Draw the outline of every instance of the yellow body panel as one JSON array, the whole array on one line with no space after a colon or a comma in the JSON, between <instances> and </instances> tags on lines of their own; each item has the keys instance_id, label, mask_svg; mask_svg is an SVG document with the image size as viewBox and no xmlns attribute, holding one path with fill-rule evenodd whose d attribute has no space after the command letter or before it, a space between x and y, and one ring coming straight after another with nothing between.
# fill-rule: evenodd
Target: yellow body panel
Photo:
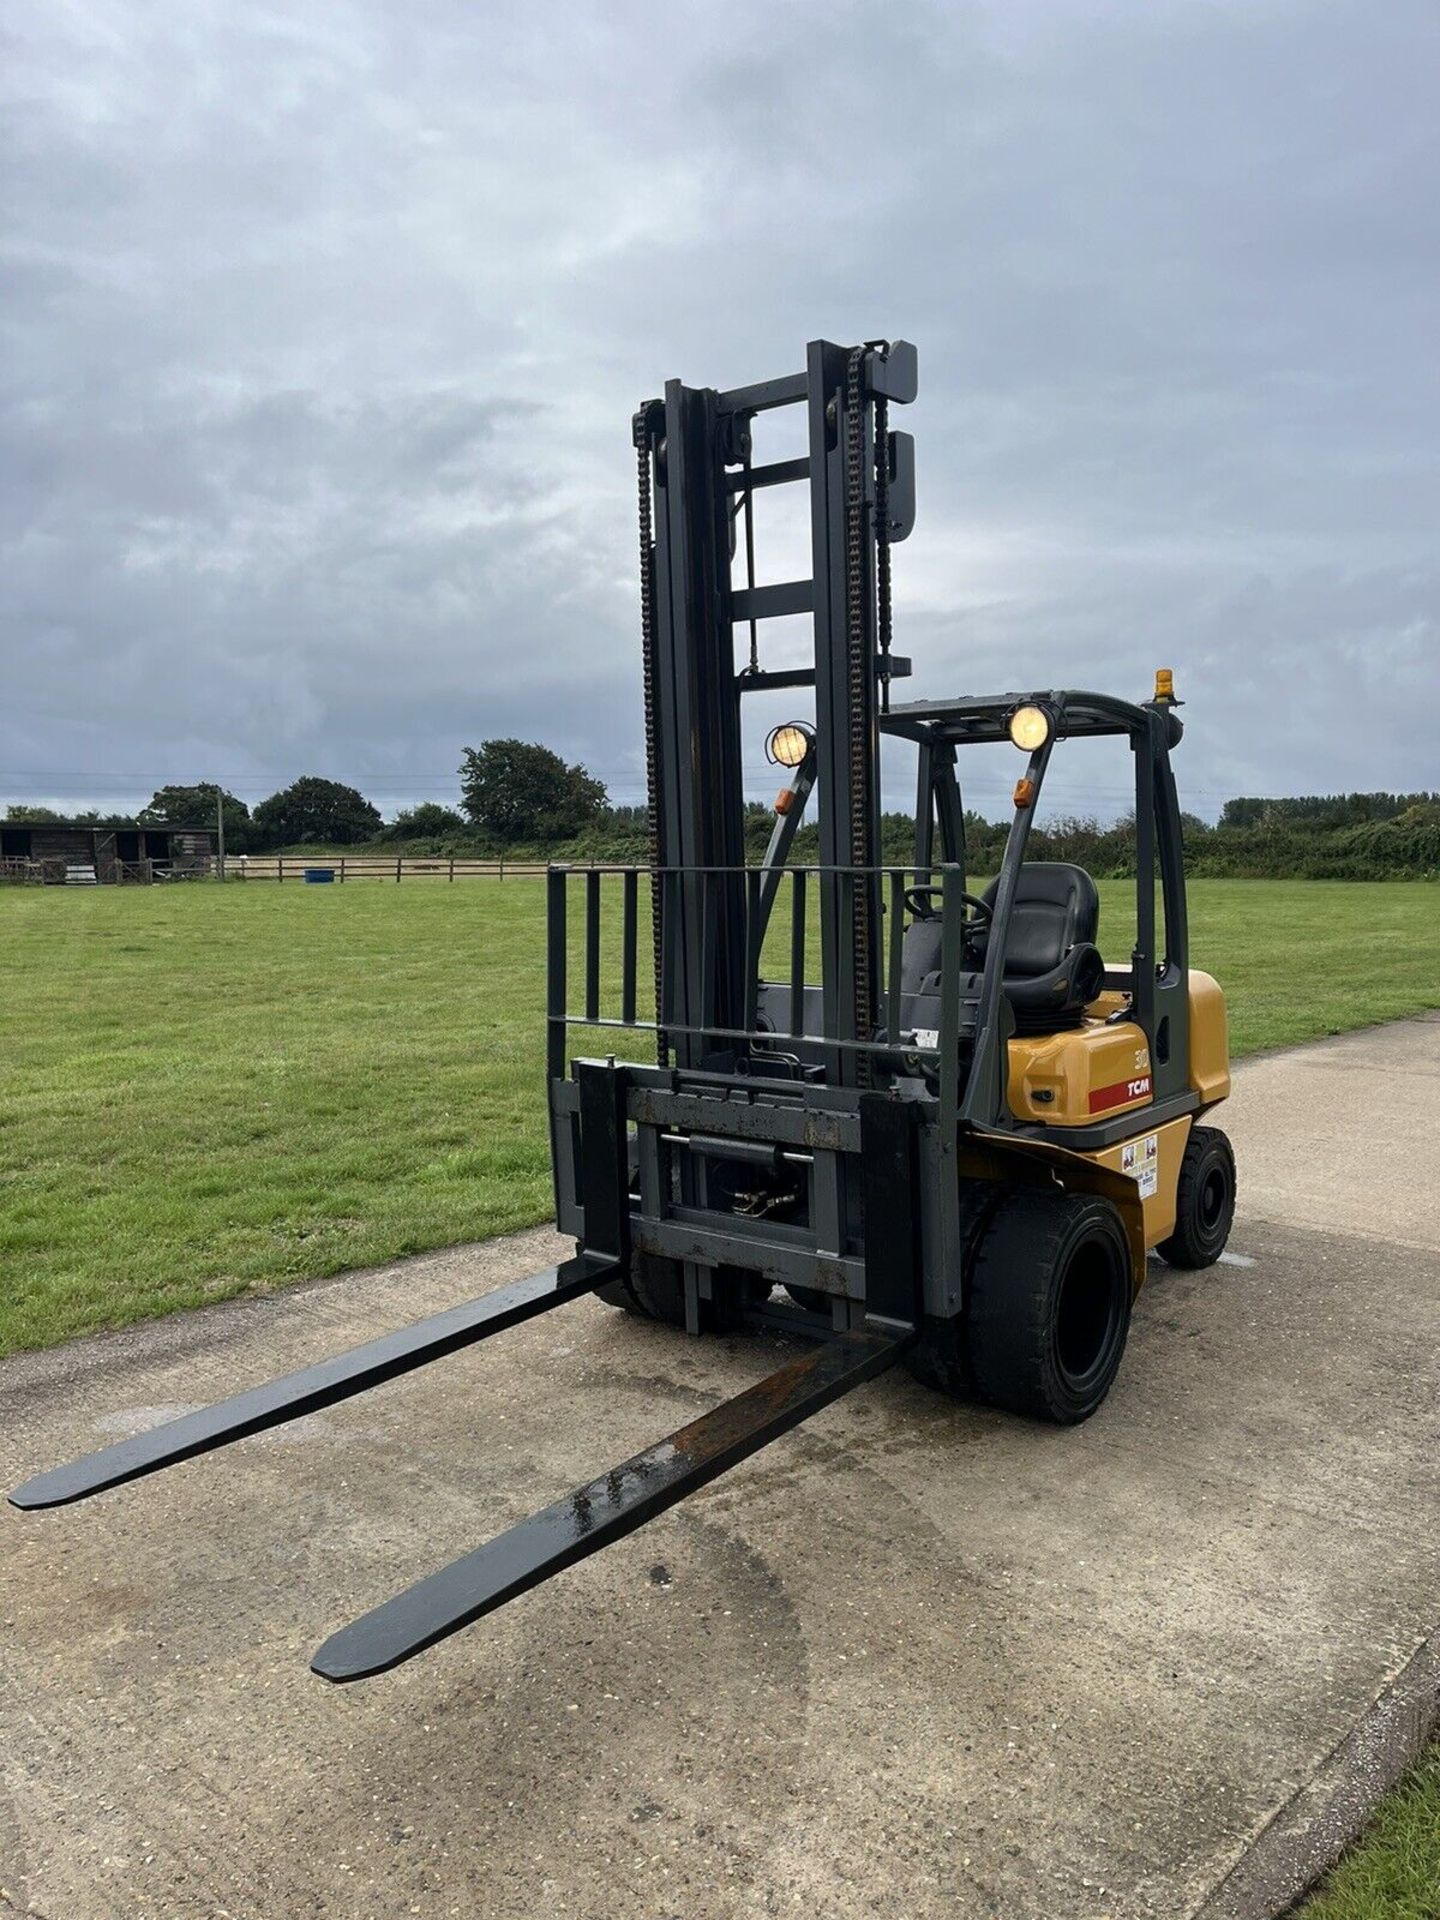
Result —
<instances>
[{"instance_id":1,"label":"yellow body panel","mask_svg":"<svg viewBox=\"0 0 1440 1920\"><path fill-rule=\"evenodd\" d=\"M1208 973L1192 969L1189 974L1190 1029L1189 1052L1189 1082L1205 1107L1227 1098L1231 1085L1228 1051L1228 1025L1223 993L1217 982Z\"/></svg>"},{"instance_id":2,"label":"yellow body panel","mask_svg":"<svg viewBox=\"0 0 1440 1920\"><path fill-rule=\"evenodd\" d=\"M1142 1209L1145 1247L1151 1249L1171 1234L1176 1223L1176 1192L1181 1162L1194 1119L1189 1114L1109 1148L1085 1155L1085 1158L1136 1180Z\"/></svg>"},{"instance_id":3,"label":"yellow body panel","mask_svg":"<svg viewBox=\"0 0 1440 1920\"><path fill-rule=\"evenodd\" d=\"M1050 1161L1062 1183L1108 1190L1127 1219L1136 1265L1136 1288L1144 1277L1143 1252L1165 1240L1175 1228L1178 1174L1194 1120L1189 1114L1147 1130L1146 1109L1152 1104L1151 1065L1142 1030L1131 1021L1106 1022L1127 1003L1124 994L1109 990L1092 1003L1080 1028L1049 1035L1014 1035L1009 1042L1008 1101L1017 1118L1059 1127L1078 1127L1117 1117L1132 1117L1133 1125L1125 1139L1108 1148L1083 1153L1036 1141L1027 1148ZM1189 976L1190 1024L1188 1079L1204 1110L1224 1099L1230 1091L1226 1011L1222 991L1210 975L1193 969Z\"/></svg>"},{"instance_id":4,"label":"yellow body panel","mask_svg":"<svg viewBox=\"0 0 1440 1920\"><path fill-rule=\"evenodd\" d=\"M1092 1003L1081 1027L1048 1035L1016 1035L1009 1040L1008 1101L1018 1119L1075 1127L1126 1113L1140 1113L1152 1100L1150 1059L1142 1030L1132 1022L1106 1023L1125 1003L1125 995L1109 990ZM1221 989L1209 974L1193 969L1189 975L1190 1026L1188 1083L1206 1108L1224 1099L1230 1090L1226 1009Z\"/></svg>"},{"instance_id":5,"label":"yellow body panel","mask_svg":"<svg viewBox=\"0 0 1440 1920\"><path fill-rule=\"evenodd\" d=\"M1049 1035L1016 1035L1009 1040L1008 1101L1016 1118L1060 1126L1089 1124L1146 1107L1152 1099L1149 1053L1142 1028L1129 1021L1110 1026L1101 1018L1088 1017L1081 1027Z\"/></svg>"}]
</instances>

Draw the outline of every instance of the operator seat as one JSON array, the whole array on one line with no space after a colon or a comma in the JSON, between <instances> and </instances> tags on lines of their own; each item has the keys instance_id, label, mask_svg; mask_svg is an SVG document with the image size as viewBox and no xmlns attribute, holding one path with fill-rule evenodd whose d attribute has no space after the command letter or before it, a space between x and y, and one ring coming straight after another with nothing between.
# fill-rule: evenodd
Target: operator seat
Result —
<instances>
[{"instance_id":1,"label":"operator seat","mask_svg":"<svg viewBox=\"0 0 1440 1920\"><path fill-rule=\"evenodd\" d=\"M939 988L942 951L942 924L939 914L932 912L916 915L905 930L902 941L902 994L909 995L938 992Z\"/></svg>"},{"instance_id":2,"label":"operator seat","mask_svg":"<svg viewBox=\"0 0 1440 1920\"><path fill-rule=\"evenodd\" d=\"M1104 988L1104 963L1095 942L1099 915L1099 893L1091 876L1076 864L1054 862L1024 862L1020 868L1003 963L1002 988L1014 1012L1017 1032L1046 1033L1080 1025L1086 1007ZM993 908L1000 884L997 876L984 891L983 900ZM982 928L976 945L983 945L987 934Z\"/></svg>"}]
</instances>

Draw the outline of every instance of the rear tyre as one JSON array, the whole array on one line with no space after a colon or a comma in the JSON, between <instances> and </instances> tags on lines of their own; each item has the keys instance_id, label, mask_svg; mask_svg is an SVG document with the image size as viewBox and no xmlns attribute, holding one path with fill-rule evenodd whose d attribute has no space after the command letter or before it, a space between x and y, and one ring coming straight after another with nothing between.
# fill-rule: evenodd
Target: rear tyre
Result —
<instances>
[{"instance_id":1,"label":"rear tyre","mask_svg":"<svg viewBox=\"0 0 1440 1920\"><path fill-rule=\"evenodd\" d=\"M1224 1250L1233 1221L1236 1193L1235 1155L1227 1136L1219 1128L1193 1127L1181 1163L1176 1192L1176 1225L1173 1234L1157 1248L1169 1265L1185 1269L1201 1269L1214 1264Z\"/></svg>"},{"instance_id":2,"label":"rear tyre","mask_svg":"<svg viewBox=\"0 0 1440 1920\"><path fill-rule=\"evenodd\" d=\"M1001 1202L978 1244L971 1268L964 1324L966 1370L980 1398L1023 1415L1058 1424L1074 1424L1089 1418L1106 1399L1119 1367L1128 1335L1133 1288L1130 1247L1121 1218L1109 1200L1096 1196L1024 1189Z\"/></svg>"}]
</instances>

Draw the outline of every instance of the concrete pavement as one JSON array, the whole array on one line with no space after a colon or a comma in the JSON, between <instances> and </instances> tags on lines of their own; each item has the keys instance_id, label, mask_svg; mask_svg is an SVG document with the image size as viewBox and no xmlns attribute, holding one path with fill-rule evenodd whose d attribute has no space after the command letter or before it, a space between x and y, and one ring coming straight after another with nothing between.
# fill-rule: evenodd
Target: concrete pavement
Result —
<instances>
[{"instance_id":1,"label":"concrete pavement","mask_svg":"<svg viewBox=\"0 0 1440 1920\"><path fill-rule=\"evenodd\" d=\"M330 1412L74 1508L0 1519L0 1906L59 1920L388 1920L391 1915L743 1920L759 1915L1244 1920L1277 1911L1361 1815L1433 1716L1440 1656L1440 1015L1244 1065L1227 1112L1243 1188L1231 1262L1198 1276L1155 1269L1116 1391L1087 1427L1058 1433L949 1403L897 1375L870 1385L640 1533L397 1672L341 1691L309 1676L307 1655L336 1626L775 1365L775 1340L692 1341L584 1302ZM0 1480L27 1473L547 1263L561 1244L541 1232L198 1312L0 1368Z\"/></svg>"}]
</instances>

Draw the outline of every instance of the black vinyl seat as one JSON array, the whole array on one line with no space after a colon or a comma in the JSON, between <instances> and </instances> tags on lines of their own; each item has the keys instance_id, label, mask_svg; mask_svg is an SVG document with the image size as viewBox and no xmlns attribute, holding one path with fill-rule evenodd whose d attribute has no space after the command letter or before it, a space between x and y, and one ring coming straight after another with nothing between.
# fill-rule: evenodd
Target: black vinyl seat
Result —
<instances>
[{"instance_id":1,"label":"black vinyl seat","mask_svg":"<svg viewBox=\"0 0 1440 1920\"><path fill-rule=\"evenodd\" d=\"M1091 876L1078 865L1055 862L1024 862L1020 869L1004 957L1002 986L1014 1012L1018 1032L1052 1032L1079 1025L1086 1007L1104 988L1104 963L1095 942L1099 916L1099 893ZM998 878L987 887L983 899L993 908L999 885Z\"/></svg>"},{"instance_id":2,"label":"black vinyl seat","mask_svg":"<svg viewBox=\"0 0 1440 1920\"><path fill-rule=\"evenodd\" d=\"M908 995L938 991L942 956L942 923L938 914L928 914L913 919L904 932L902 944L902 993Z\"/></svg>"},{"instance_id":3,"label":"black vinyl seat","mask_svg":"<svg viewBox=\"0 0 1440 1920\"><path fill-rule=\"evenodd\" d=\"M1099 896L1093 880L1082 867L1066 863L1028 862L1022 865L1010 922L1002 985L1014 1012L1017 1030L1032 1033L1057 1031L1080 1024L1087 1004L1103 989L1104 965L1094 939L1098 930ZM903 934L902 991L909 996L939 992L943 929L938 913L915 918ZM988 930L982 925L967 937L966 964L977 968L983 965ZM984 902L993 908L999 879L985 890Z\"/></svg>"}]
</instances>

